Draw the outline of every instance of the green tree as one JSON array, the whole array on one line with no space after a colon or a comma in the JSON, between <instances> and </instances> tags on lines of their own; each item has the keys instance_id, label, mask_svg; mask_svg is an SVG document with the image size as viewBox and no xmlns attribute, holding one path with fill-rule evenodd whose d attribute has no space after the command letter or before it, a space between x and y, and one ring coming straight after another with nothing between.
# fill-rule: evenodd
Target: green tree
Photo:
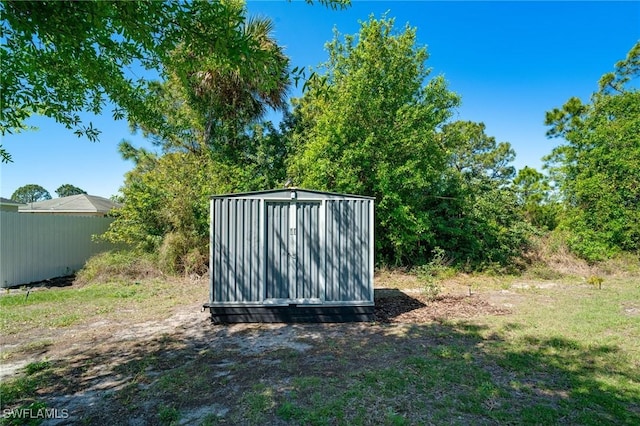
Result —
<instances>
[{"instance_id":1,"label":"green tree","mask_svg":"<svg viewBox=\"0 0 640 426\"><path fill-rule=\"evenodd\" d=\"M2 35L5 40L0 51L3 67L0 127L2 134L13 133L26 129L25 119L34 114L39 114L53 118L78 134L95 140L100 132L90 124L82 123L78 111L87 111L101 115L107 99L115 104L113 114L117 119L123 116L123 108L129 112L141 113L142 100L140 90L144 89L146 81L134 78L128 68L138 64L148 69L157 68L164 56L164 51L184 38L170 39L168 35L179 35L181 28L172 21L187 10L176 3L159 2L57 1L7 1L2 2Z\"/></svg>"},{"instance_id":2,"label":"green tree","mask_svg":"<svg viewBox=\"0 0 640 426\"><path fill-rule=\"evenodd\" d=\"M546 113L546 124L550 126L548 136L561 137L565 140L544 159L551 176L558 184L566 212L560 224L571 232L570 246L574 251L590 261L595 261L611 255L618 251L637 251L640 246L640 154L640 92L634 83L640 74L640 41L632 47L625 59L616 63L614 72L606 74L601 78L599 88L591 97L590 102L585 104L578 98L570 98L562 108L557 108Z\"/></svg>"},{"instance_id":3,"label":"green tree","mask_svg":"<svg viewBox=\"0 0 640 426\"><path fill-rule=\"evenodd\" d=\"M81 136L96 140L101 132L90 123L83 123L78 112L85 110L100 115L109 101L114 118L128 118L154 126L163 123L148 106L146 95L150 82L133 69L146 69L163 79L172 54L178 48L193 52L209 51L215 46L215 61L225 60L224 66L235 71L242 80L257 70L245 65L246 58L252 54L255 41L243 31L245 17L242 12L243 1L226 0L182 2L148 1L125 2L119 1L28 1L2 0L0 12L2 20L1 29L0 61L3 69L0 92L0 131L2 135L19 132L27 128L25 121L31 115L38 114L53 118ZM320 3L333 7L349 5L348 0L321 0ZM183 76L189 76L191 63L185 60L179 64ZM0 161L11 161L9 153L0 146ZM197 77L204 85L208 81L205 74Z\"/></svg>"},{"instance_id":4,"label":"green tree","mask_svg":"<svg viewBox=\"0 0 640 426\"><path fill-rule=\"evenodd\" d=\"M115 218L107 232L103 237L111 241L128 243L139 249L160 254L160 265L169 272L197 269L202 263L202 257L207 251L207 239L208 197L224 186L222 182L216 181L212 163L207 156L181 152L168 153L160 157L141 151L134 156L129 151L128 156L136 162L136 167L125 175L125 185L121 188L123 207L114 212ZM121 150L131 150L130 145L122 144Z\"/></svg>"},{"instance_id":5,"label":"green tree","mask_svg":"<svg viewBox=\"0 0 640 426\"><path fill-rule=\"evenodd\" d=\"M449 154L448 168L443 172L441 193L433 207L436 212L438 220L433 222L439 247L447 251L460 264L474 268L492 267L497 264L502 267L509 266L527 244L530 230L526 225L517 204L511 185L511 180L515 172L512 162L516 155L508 142L497 143L495 138L486 134L484 124L465 121L457 121L443 126L440 137Z\"/></svg>"},{"instance_id":6,"label":"green tree","mask_svg":"<svg viewBox=\"0 0 640 426\"><path fill-rule=\"evenodd\" d=\"M59 198L60 197L64 197L82 194L87 194L87 192L80 188L70 184L64 184L59 187L55 191Z\"/></svg>"},{"instance_id":7,"label":"green tree","mask_svg":"<svg viewBox=\"0 0 640 426\"><path fill-rule=\"evenodd\" d=\"M245 19L241 32L254 41L247 43L255 52L245 61L245 66L254 70L249 74L242 74L231 68L215 49L215 45L196 53L183 46L177 48L167 66L169 78L165 82L152 85L147 102L162 122L158 127L150 121L133 122L162 149L159 156L136 148L125 142L119 146L123 158L135 161L136 167L126 175L125 185L122 189L124 206L118 213L106 236L109 240L133 243L142 249L159 252L161 265L172 271L190 271L205 263L208 243L208 201L211 194L264 189L286 179L284 163L288 151L284 134L285 124L279 132L269 123L258 122L267 107L282 107L288 83L288 60L271 37L271 23L266 19ZM240 6L242 15L247 12Z\"/></svg>"},{"instance_id":8,"label":"green tree","mask_svg":"<svg viewBox=\"0 0 640 426\"><path fill-rule=\"evenodd\" d=\"M308 83L309 90L295 104L294 157L290 163L290 174L295 184L318 189L376 196L376 233L378 262L397 264L424 264L434 251L444 250L456 263L473 267L509 264L526 244L529 230L520 213L510 183L514 173L512 162L515 154L509 143L499 143L485 133L485 124L469 122L447 122L459 101L458 96L448 90L442 76L428 80L429 71L424 64L428 56L425 48L417 45L415 30L406 26L402 32L393 31L393 19L371 19L361 25L359 35L341 37L338 33L328 47L330 60L321 66L326 70Z\"/></svg>"},{"instance_id":9,"label":"green tree","mask_svg":"<svg viewBox=\"0 0 640 426\"><path fill-rule=\"evenodd\" d=\"M19 188L12 194L11 199L12 200L19 203L31 203L40 201L49 200L52 198L50 194L46 189L39 185L35 184L29 184L23 186Z\"/></svg>"},{"instance_id":10,"label":"green tree","mask_svg":"<svg viewBox=\"0 0 640 426\"><path fill-rule=\"evenodd\" d=\"M553 230L557 225L559 210L559 204L554 198L552 188L547 177L542 173L531 167L526 166L519 171L513 182L518 202L527 220L536 227L549 230Z\"/></svg>"},{"instance_id":11,"label":"green tree","mask_svg":"<svg viewBox=\"0 0 640 426\"><path fill-rule=\"evenodd\" d=\"M133 120L133 124L139 128L166 152L182 149L191 152L216 151L223 157L232 156L243 148L239 145L248 126L263 116L268 107L276 109L283 108L286 102L285 97L289 84L288 66L289 61L271 35L273 29L271 21L265 18L247 18L238 29L246 39L249 52L243 64L243 72L237 67L229 65L229 60L221 55L215 44L200 46L195 52L190 45L180 45L171 55L166 64L167 81L160 83L153 83L146 102L157 121ZM242 15L246 14L246 9L240 4L237 11Z\"/></svg>"},{"instance_id":12,"label":"green tree","mask_svg":"<svg viewBox=\"0 0 640 426\"><path fill-rule=\"evenodd\" d=\"M466 121L457 121L443 126L442 134L446 145L450 152L450 164L457 172L468 180L497 182L504 185L515 175L515 170L512 164L516 154L508 142L496 143L495 138L485 134L485 124Z\"/></svg>"},{"instance_id":13,"label":"green tree","mask_svg":"<svg viewBox=\"0 0 640 426\"><path fill-rule=\"evenodd\" d=\"M252 126L248 143L244 152L244 163L242 181L249 183L243 190L252 191L283 187L288 178L287 163L293 151L291 137L295 123L292 115L287 109L278 128L274 127L272 123L268 122L259 123Z\"/></svg>"},{"instance_id":14,"label":"green tree","mask_svg":"<svg viewBox=\"0 0 640 426\"><path fill-rule=\"evenodd\" d=\"M296 185L317 189L369 195L376 197L376 251L379 261L397 264L424 261L434 247L433 211L430 207L447 160L446 151L437 137L437 130L451 115L459 100L458 96L448 90L443 77L432 78L425 84L430 70L424 65L428 55L425 47L417 45L416 30L407 26L401 33L394 30L394 20L384 17L379 20L372 18L362 23L358 34L341 37L337 32L332 42L328 43L329 61L321 67L326 71L307 83L308 89L302 98L296 101L294 114L299 123L293 136L296 153L290 164L290 174Z\"/></svg>"},{"instance_id":15,"label":"green tree","mask_svg":"<svg viewBox=\"0 0 640 426\"><path fill-rule=\"evenodd\" d=\"M125 183L121 189L122 195L118 201L123 203L123 207L114 212L115 218L104 238L114 242L124 242L145 251L158 253L161 266L169 272L201 272L208 252L209 222L209 198L214 194L275 188L282 185L286 177L285 159L288 154L287 144L283 142L285 125L278 132L270 123L254 124L252 133L245 135L247 151L234 162L218 160L218 156L210 152L172 151L158 156L143 149L137 149L123 141L119 148L123 158L134 161L135 167L125 175Z\"/></svg>"}]
</instances>

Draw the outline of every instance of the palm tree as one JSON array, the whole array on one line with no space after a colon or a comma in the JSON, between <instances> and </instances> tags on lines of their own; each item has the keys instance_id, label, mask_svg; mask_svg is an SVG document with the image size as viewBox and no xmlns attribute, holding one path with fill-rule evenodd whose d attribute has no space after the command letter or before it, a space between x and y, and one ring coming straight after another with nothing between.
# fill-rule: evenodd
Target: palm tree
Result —
<instances>
[{"instance_id":1,"label":"palm tree","mask_svg":"<svg viewBox=\"0 0 640 426\"><path fill-rule=\"evenodd\" d=\"M224 149L228 153L240 150L240 142L247 126L262 118L269 108L279 109L285 106L289 82L289 60L272 36L273 24L268 18L256 17L247 18L243 3L214 3L218 10L212 12L208 9L215 6L212 2L197 2L192 6L196 13L214 13L219 15L217 24L227 29L228 37L221 36L222 30L210 34L200 24L192 27L191 38L183 40L164 63L166 80L150 86L146 104L154 113L144 115L155 119L135 124L166 151L177 150L200 152L209 149Z\"/></svg>"},{"instance_id":2,"label":"palm tree","mask_svg":"<svg viewBox=\"0 0 640 426\"><path fill-rule=\"evenodd\" d=\"M271 36L273 25L271 19L259 17L250 17L241 27L242 34L248 40L249 50L241 53L240 65L223 61L214 61L207 66L190 74L191 101L198 106L205 118L205 136L209 146L216 144L215 138L220 136L219 130L239 131L248 124L263 117L268 108L279 109L285 106L289 82L288 66L289 62L282 49Z\"/></svg>"}]
</instances>

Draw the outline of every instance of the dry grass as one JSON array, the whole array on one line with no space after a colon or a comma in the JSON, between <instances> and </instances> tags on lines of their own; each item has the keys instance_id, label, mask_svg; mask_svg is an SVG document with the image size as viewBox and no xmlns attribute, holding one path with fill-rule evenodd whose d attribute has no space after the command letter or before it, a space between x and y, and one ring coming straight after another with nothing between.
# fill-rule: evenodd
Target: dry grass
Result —
<instances>
[{"instance_id":1,"label":"dry grass","mask_svg":"<svg viewBox=\"0 0 640 426\"><path fill-rule=\"evenodd\" d=\"M621 278L636 277L640 275L640 254L633 254L627 253L605 261L597 265L596 274L617 278Z\"/></svg>"},{"instance_id":2,"label":"dry grass","mask_svg":"<svg viewBox=\"0 0 640 426\"><path fill-rule=\"evenodd\" d=\"M528 270L539 271L547 270L549 273L561 276L577 277L581 276L583 277L593 275L594 271L592 266L585 261L572 254L566 244L564 236L558 233L551 233L544 236L533 238L530 250L526 253L525 257L530 265Z\"/></svg>"},{"instance_id":3,"label":"dry grass","mask_svg":"<svg viewBox=\"0 0 640 426\"><path fill-rule=\"evenodd\" d=\"M421 296L423 282L405 271L384 269L376 272L376 293L390 318L384 322L352 324L256 324L213 326L198 307L207 297L207 280L151 279L97 283L41 291L42 296L6 300L3 310L11 313L11 319L31 320L38 305L46 307L49 323L102 306L106 312L76 318L76 322L47 329L32 325L21 335L9 335L16 347L6 362L23 365L23 373L3 385L4 394L14 396L5 409L36 404L52 408L68 408L75 423L94 424L362 424L637 424L640 420L640 290L633 266L620 259L595 272L603 274L602 290L575 279L581 271L568 257L559 271L545 264L518 277L460 274L441 282L442 298L425 301ZM544 274L560 278L533 279ZM631 276L619 278L620 270Z\"/></svg>"},{"instance_id":4,"label":"dry grass","mask_svg":"<svg viewBox=\"0 0 640 426\"><path fill-rule=\"evenodd\" d=\"M422 284L420 282L417 276L413 275L407 273L406 269L402 269L380 268L375 271L374 280L374 284L376 288L392 288L402 290L420 288Z\"/></svg>"},{"instance_id":5,"label":"dry grass","mask_svg":"<svg viewBox=\"0 0 640 426\"><path fill-rule=\"evenodd\" d=\"M75 285L84 285L93 282L100 282L137 281L162 277L165 275L162 272L156 265L155 259L150 255L133 251L117 251L115 252L107 252L99 254L89 259L84 267L77 275L75 281Z\"/></svg>"},{"instance_id":6,"label":"dry grass","mask_svg":"<svg viewBox=\"0 0 640 426\"><path fill-rule=\"evenodd\" d=\"M522 282L549 281L571 283L585 283L591 280L605 277L609 279L635 277L640 275L640 258L638 254L625 254L597 264L590 264L574 255L565 244L565 236L560 233L552 233L542 236L533 238L530 249L525 255L523 260L525 265L524 269L518 274L512 275L481 273L465 273L447 274L436 277L443 294L457 295L472 292L476 289L505 289L509 287L515 282ZM387 268L376 269L375 282L375 288L392 288L402 290L416 291L424 287L424 283L417 274L413 273L406 268L391 269ZM446 269L451 272L451 267Z\"/></svg>"}]
</instances>

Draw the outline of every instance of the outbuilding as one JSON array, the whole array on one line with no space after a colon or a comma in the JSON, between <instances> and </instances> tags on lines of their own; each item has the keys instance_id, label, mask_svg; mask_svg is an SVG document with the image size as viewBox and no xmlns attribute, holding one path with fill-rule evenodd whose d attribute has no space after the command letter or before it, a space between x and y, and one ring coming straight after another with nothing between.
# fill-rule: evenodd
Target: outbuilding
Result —
<instances>
[{"instance_id":1,"label":"outbuilding","mask_svg":"<svg viewBox=\"0 0 640 426\"><path fill-rule=\"evenodd\" d=\"M326 322L371 321L374 314L374 199L370 197L289 188L275 190L214 196L211 200L210 240L210 298L204 307L209 309L214 323L259 322Z\"/></svg>"}]
</instances>

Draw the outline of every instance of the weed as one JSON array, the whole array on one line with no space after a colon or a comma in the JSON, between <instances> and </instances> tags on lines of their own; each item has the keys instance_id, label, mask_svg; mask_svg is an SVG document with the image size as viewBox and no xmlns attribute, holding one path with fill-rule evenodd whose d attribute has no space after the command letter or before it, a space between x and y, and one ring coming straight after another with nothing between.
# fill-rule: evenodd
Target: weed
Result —
<instances>
[{"instance_id":1,"label":"weed","mask_svg":"<svg viewBox=\"0 0 640 426\"><path fill-rule=\"evenodd\" d=\"M38 387L38 380L33 377L25 377L23 376L12 379L4 380L0 383L0 395L2 395L2 405L9 405L19 400L32 397L35 393Z\"/></svg>"},{"instance_id":2,"label":"weed","mask_svg":"<svg viewBox=\"0 0 640 426\"><path fill-rule=\"evenodd\" d=\"M53 321L52 320L52 325L57 328L60 327L67 327L72 325L78 322L82 318L80 314L74 313L70 313L72 314L63 315L57 318Z\"/></svg>"},{"instance_id":3,"label":"weed","mask_svg":"<svg viewBox=\"0 0 640 426\"><path fill-rule=\"evenodd\" d=\"M126 303L129 312L135 311L137 316L141 316L148 312L163 311L168 307L194 299L194 289L177 287L171 282L160 280L149 280L143 285L114 281L61 288L51 288L32 292L27 301L21 293L0 296L0 332L10 334L26 333L32 329L55 328L65 328L95 318L96 313L115 315L120 313L122 305ZM147 302L153 297L153 303Z\"/></svg>"},{"instance_id":4,"label":"weed","mask_svg":"<svg viewBox=\"0 0 640 426\"><path fill-rule=\"evenodd\" d=\"M30 376L38 372L51 368L51 363L48 361L46 361L42 360L44 361L39 361L30 363L25 366L24 369L25 373Z\"/></svg>"},{"instance_id":5,"label":"weed","mask_svg":"<svg viewBox=\"0 0 640 426\"><path fill-rule=\"evenodd\" d=\"M398 426L402 426L411 424L403 417L403 416L390 410L385 414L385 425Z\"/></svg>"},{"instance_id":6,"label":"weed","mask_svg":"<svg viewBox=\"0 0 640 426\"><path fill-rule=\"evenodd\" d=\"M604 280L604 278L600 276L596 275L592 275L587 279L587 283L595 287L598 287L598 289L602 289L602 284Z\"/></svg>"},{"instance_id":7,"label":"weed","mask_svg":"<svg viewBox=\"0 0 640 426\"><path fill-rule=\"evenodd\" d=\"M536 275L540 275L539 279L559 279L559 277L576 276L584 276L591 269L587 262L577 257L569 248L567 244L568 234L565 232L557 229L543 236L533 237L529 252L525 256L530 265L526 273L531 275L536 279Z\"/></svg>"},{"instance_id":8,"label":"weed","mask_svg":"<svg viewBox=\"0 0 640 426\"><path fill-rule=\"evenodd\" d=\"M435 282L431 281L427 281L423 286L423 293L429 301L432 301L436 299L440 294L442 290L441 286Z\"/></svg>"},{"instance_id":9,"label":"weed","mask_svg":"<svg viewBox=\"0 0 640 426\"><path fill-rule=\"evenodd\" d=\"M448 257L443 249L436 247L433 251L433 257L427 264L416 267L414 271L423 285L423 291L428 300L435 300L442 290L438 282L438 280L450 277L455 274L455 270L451 267L452 259Z\"/></svg>"},{"instance_id":10,"label":"weed","mask_svg":"<svg viewBox=\"0 0 640 426\"><path fill-rule=\"evenodd\" d=\"M316 388L322 385L322 380L320 377L312 376L305 376L303 377L298 377L294 378L292 384L298 389L302 391L306 391L308 389Z\"/></svg>"},{"instance_id":11,"label":"weed","mask_svg":"<svg viewBox=\"0 0 640 426\"><path fill-rule=\"evenodd\" d=\"M12 404L15 402L35 397L38 389L46 386L52 381L52 364L48 361L38 361L27 364L23 369L24 375L8 380L3 380L0 384L0 394L3 406Z\"/></svg>"},{"instance_id":12,"label":"weed","mask_svg":"<svg viewBox=\"0 0 640 426\"><path fill-rule=\"evenodd\" d=\"M292 402L286 401L276 410L276 414L281 418L288 421L296 418L300 416L300 410Z\"/></svg>"},{"instance_id":13,"label":"weed","mask_svg":"<svg viewBox=\"0 0 640 426\"><path fill-rule=\"evenodd\" d=\"M544 280L560 280L565 276L557 270L544 263L536 263L528 268L525 275L529 276L533 279Z\"/></svg>"},{"instance_id":14,"label":"weed","mask_svg":"<svg viewBox=\"0 0 640 426\"><path fill-rule=\"evenodd\" d=\"M125 386L115 394L113 395L118 402L129 411L132 412L136 410L137 406L135 402L140 393L139 385L136 381L132 381Z\"/></svg>"},{"instance_id":15,"label":"weed","mask_svg":"<svg viewBox=\"0 0 640 426\"><path fill-rule=\"evenodd\" d=\"M157 361L156 356L151 355L147 355L138 359L130 360L132 361L116 366L114 369L115 372L122 374L133 376L137 376L145 373L146 369L155 365Z\"/></svg>"},{"instance_id":16,"label":"weed","mask_svg":"<svg viewBox=\"0 0 640 426\"><path fill-rule=\"evenodd\" d=\"M621 277L632 277L640 275L640 253L622 253L595 266L599 270L601 274L610 276Z\"/></svg>"},{"instance_id":17,"label":"weed","mask_svg":"<svg viewBox=\"0 0 640 426\"><path fill-rule=\"evenodd\" d=\"M158 418L161 424L170 425L177 424L180 417L180 413L176 408L168 406L161 406L158 411Z\"/></svg>"},{"instance_id":18,"label":"weed","mask_svg":"<svg viewBox=\"0 0 640 426\"><path fill-rule=\"evenodd\" d=\"M188 371L184 368L178 368L169 372L161 377L158 382L157 386L160 391L173 394L183 392L187 389L191 382L192 378Z\"/></svg>"},{"instance_id":19,"label":"weed","mask_svg":"<svg viewBox=\"0 0 640 426\"><path fill-rule=\"evenodd\" d=\"M113 390L113 397L102 408L119 423L126 423L127 417L155 407L144 423L171 424L187 421L187 415L178 410L210 406L213 400L230 409L221 416L202 411L201 424L407 425L416 424L640 424L637 401L640 358L640 331L637 314L625 313L624 307L636 308L640 295L637 278L605 276L607 285L600 291L580 285L559 284L516 294L499 291L502 280L476 275L466 277L473 282L478 299L497 290L501 297L514 296L511 315L455 318L436 323L389 324L360 327L336 325L319 329L317 325L296 325L302 337L310 332L323 333L324 339L303 338L310 348L302 353L288 349L277 349L261 355L239 354L237 346L227 341L207 341L206 349L181 345L178 334L156 335L152 345L145 343L130 355L112 354L120 364L111 368L116 375L134 377L123 387ZM36 327L27 314L48 313L47 322L105 304L121 303L129 313L156 290L159 295L180 295L180 288L165 289L166 283L149 281L135 287L136 294L127 298L113 295L123 284L113 283L31 293L28 302L7 300L5 310L25 320L28 327ZM60 366L64 359L30 363L19 377L0 384L4 404L26 406L46 397L79 392L81 370L75 365ZM270 338L272 328L246 326L233 339ZM107 354L102 352L93 365L110 362ZM420 286L413 274L401 284ZM77 375L69 386L62 382L67 375ZM216 376L222 370L231 372L227 377ZM33 348L49 346L35 342ZM92 408L86 407L90 419Z\"/></svg>"}]
</instances>

